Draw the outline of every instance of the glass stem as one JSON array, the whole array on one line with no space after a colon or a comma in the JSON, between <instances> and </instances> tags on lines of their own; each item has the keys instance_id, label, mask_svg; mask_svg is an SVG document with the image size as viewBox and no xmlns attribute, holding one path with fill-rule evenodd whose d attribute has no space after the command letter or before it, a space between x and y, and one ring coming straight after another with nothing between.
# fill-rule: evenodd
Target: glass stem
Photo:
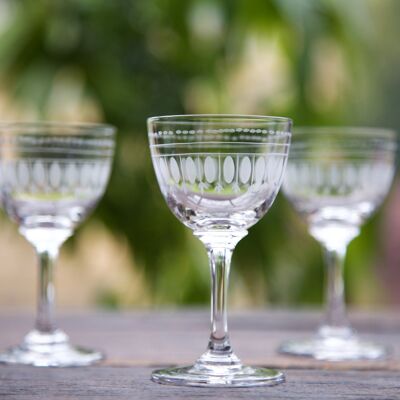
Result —
<instances>
[{"instance_id":1,"label":"glass stem","mask_svg":"<svg viewBox=\"0 0 400 400\"><path fill-rule=\"evenodd\" d=\"M54 263L58 253L58 249L37 250L39 262L39 283L38 304L35 328L42 333L51 333L55 331L54 316L54 297L55 295L53 277Z\"/></svg>"},{"instance_id":2,"label":"glass stem","mask_svg":"<svg viewBox=\"0 0 400 400\"><path fill-rule=\"evenodd\" d=\"M54 311L54 299L55 295L53 279L53 272L54 264L59 252L60 247L71 234L71 229L66 229L44 228L39 227L31 228L21 226L19 230L22 235L32 244L36 251L39 262L39 282L37 315L35 325L35 329L41 333L46 334L50 334L56 331L53 317Z\"/></svg>"},{"instance_id":3,"label":"glass stem","mask_svg":"<svg viewBox=\"0 0 400 400\"><path fill-rule=\"evenodd\" d=\"M209 256L212 285L211 296L211 332L209 340L207 352L198 360L198 363L209 364L240 365L240 361L234 354L231 347L228 333L227 314L227 296L230 266L232 253L237 243L247 234L247 230L239 231L224 231L201 232L195 232L195 234L205 245Z\"/></svg>"},{"instance_id":4,"label":"glass stem","mask_svg":"<svg viewBox=\"0 0 400 400\"><path fill-rule=\"evenodd\" d=\"M352 333L346 313L344 282L343 274L344 270L344 263L347 245L341 245L343 246L329 247L324 247L326 268L326 311L323 325L320 329L320 333L324 336L333 336L331 335L347 336Z\"/></svg>"},{"instance_id":5,"label":"glass stem","mask_svg":"<svg viewBox=\"0 0 400 400\"><path fill-rule=\"evenodd\" d=\"M209 248L208 253L210 261L210 266L212 283L211 304L211 331L208 349L217 353L221 352L224 353L231 352L231 349L228 332L227 317L227 293L229 281L230 263L231 262L232 250L225 248Z\"/></svg>"}]
</instances>

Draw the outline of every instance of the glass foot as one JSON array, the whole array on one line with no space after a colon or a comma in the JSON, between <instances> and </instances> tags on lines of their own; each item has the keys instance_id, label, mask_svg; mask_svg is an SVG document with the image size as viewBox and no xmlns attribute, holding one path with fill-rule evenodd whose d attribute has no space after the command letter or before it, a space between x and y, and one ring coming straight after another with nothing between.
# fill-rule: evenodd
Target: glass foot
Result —
<instances>
[{"instance_id":1,"label":"glass foot","mask_svg":"<svg viewBox=\"0 0 400 400\"><path fill-rule=\"evenodd\" d=\"M0 363L13 364L18 364L31 365L41 367L61 367L84 366L92 364L103 359L103 354L99 352L72 346L69 341L68 336L63 332L59 330L46 334L33 330L26 335L23 342L19 346L13 347L0 354Z\"/></svg>"},{"instance_id":2,"label":"glass foot","mask_svg":"<svg viewBox=\"0 0 400 400\"><path fill-rule=\"evenodd\" d=\"M217 361L215 357L210 356L210 353L206 353L192 366L163 369L153 371L151 378L154 382L165 384L185 386L220 387L240 387L271 386L284 382L285 379L283 373L272 369L255 367L243 366L238 358L233 354L222 362Z\"/></svg>"},{"instance_id":3,"label":"glass foot","mask_svg":"<svg viewBox=\"0 0 400 400\"><path fill-rule=\"evenodd\" d=\"M386 358L388 353L387 348L381 345L361 340L356 335L350 338L326 337L320 337L316 336L315 338L306 339L297 341L288 341L282 344L279 349L280 353L298 356L302 356L311 357L317 360L332 361L344 361L367 360L377 360Z\"/></svg>"}]
</instances>

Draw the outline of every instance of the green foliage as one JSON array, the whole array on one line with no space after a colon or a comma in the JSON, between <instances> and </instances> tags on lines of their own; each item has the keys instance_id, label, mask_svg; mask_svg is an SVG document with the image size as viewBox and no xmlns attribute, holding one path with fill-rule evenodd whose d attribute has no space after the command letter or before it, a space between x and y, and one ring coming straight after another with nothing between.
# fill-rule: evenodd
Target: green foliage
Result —
<instances>
[{"instance_id":1,"label":"green foliage","mask_svg":"<svg viewBox=\"0 0 400 400\"><path fill-rule=\"evenodd\" d=\"M111 230L122 234L128 239L137 264L143 268L152 289L154 303L204 303L208 297L208 275L205 252L186 229L175 219L165 205L156 183L148 151L145 120L151 115L174 114L189 112L238 112L241 105L246 106L246 98L231 92L233 77L240 67L246 64L247 51L252 37L273 45L285 72L284 81L285 100L277 101L279 93L261 96L251 109L252 113L290 115L298 124L356 123L363 111L364 101L358 105L359 96L367 96L370 90L365 62L368 55L370 1L296 0L226 0L217 2L209 0L68 0L4 1L9 17L0 37L0 67L1 87L11 98L35 112L39 118L54 118L54 104L58 99L54 87L62 80L64 92L80 90L79 100L95 106L98 118L115 125L119 128L117 153L112 177L108 190L95 215L103 220ZM280 197L262 222L256 225L239 245L233 259L235 279L242 279L249 292L260 282L267 282L264 300L294 304L299 301L318 302L321 297L322 278L321 259L318 246L307 235L306 230L288 204ZM316 69L320 63L330 65L329 60L317 60L319 52L326 45L346 75L341 87L329 87L332 76L322 76ZM113 295L104 295L103 302L115 307ZM322 81L333 93L324 94L320 86ZM276 76L263 76L262 80L275 81ZM260 53L261 58L269 55Z\"/></svg>"}]
</instances>

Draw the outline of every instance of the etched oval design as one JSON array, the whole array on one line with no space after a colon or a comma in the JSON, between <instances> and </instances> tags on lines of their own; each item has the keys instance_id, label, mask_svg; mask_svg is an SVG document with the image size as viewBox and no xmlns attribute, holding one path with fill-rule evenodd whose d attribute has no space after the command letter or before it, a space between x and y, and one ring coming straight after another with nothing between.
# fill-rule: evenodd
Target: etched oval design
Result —
<instances>
[{"instance_id":1,"label":"etched oval design","mask_svg":"<svg viewBox=\"0 0 400 400\"><path fill-rule=\"evenodd\" d=\"M72 189L75 185L76 186L78 179L78 173L76 165L72 163L70 163L67 167L65 173L67 183Z\"/></svg>"},{"instance_id":2,"label":"etched oval design","mask_svg":"<svg viewBox=\"0 0 400 400\"><path fill-rule=\"evenodd\" d=\"M207 156L204 163L204 174L206 179L208 183L211 183L215 181L217 174L217 164L216 160L212 157L211 156Z\"/></svg>"},{"instance_id":3,"label":"etched oval design","mask_svg":"<svg viewBox=\"0 0 400 400\"><path fill-rule=\"evenodd\" d=\"M99 167L97 162L93 163L92 162L91 169L91 186L94 187L97 185L99 173Z\"/></svg>"},{"instance_id":4,"label":"etched oval design","mask_svg":"<svg viewBox=\"0 0 400 400\"><path fill-rule=\"evenodd\" d=\"M331 181L331 186L334 188L338 187L341 184L340 179L339 170L338 166L334 164L331 169L331 178L330 183Z\"/></svg>"},{"instance_id":5,"label":"etched oval design","mask_svg":"<svg viewBox=\"0 0 400 400\"><path fill-rule=\"evenodd\" d=\"M176 183L179 183L180 181L181 176L178 164L174 157L171 157L170 162L170 170L173 178Z\"/></svg>"},{"instance_id":6,"label":"etched oval design","mask_svg":"<svg viewBox=\"0 0 400 400\"><path fill-rule=\"evenodd\" d=\"M323 176L323 172L322 172L321 168L316 167L315 170L315 185L318 187L322 186L324 182Z\"/></svg>"},{"instance_id":7,"label":"etched oval design","mask_svg":"<svg viewBox=\"0 0 400 400\"><path fill-rule=\"evenodd\" d=\"M20 185L24 187L28 185L30 180L30 177L29 168L27 164L27 163L22 161L22 162L19 163L18 168L18 180Z\"/></svg>"},{"instance_id":8,"label":"etched oval design","mask_svg":"<svg viewBox=\"0 0 400 400\"><path fill-rule=\"evenodd\" d=\"M231 156L227 156L224 161L223 168L223 173L224 179L228 184L232 182L234 178L235 172L235 167L234 162Z\"/></svg>"},{"instance_id":9,"label":"etched oval design","mask_svg":"<svg viewBox=\"0 0 400 400\"><path fill-rule=\"evenodd\" d=\"M394 172L393 168L389 165L382 165L383 169L382 173L384 177L383 181L384 183L383 187L385 188L385 191L387 191L391 184L393 179Z\"/></svg>"},{"instance_id":10,"label":"etched oval design","mask_svg":"<svg viewBox=\"0 0 400 400\"><path fill-rule=\"evenodd\" d=\"M380 163L376 163L372 169L371 167L370 182L373 184L383 187L383 178L384 172L383 165ZM359 171L355 171L355 173L358 177L358 182L359 180Z\"/></svg>"},{"instance_id":11,"label":"etched oval design","mask_svg":"<svg viewBox=\"0 0 400 400\"><path fill-rule=\"evenodd\" d=\"M46 173L45 168L42 162L40 161L36 161L33 167L33 178L36 185L42 187L46 185Z\"/></svg>"},{"instance_id":12,"label":"etched oval design","mask_svg":"<svg viewBox=\"0 0 400 400\"><path fill-rule=\"evenodd\" d=\"M310 184L309 173L309 169L307 164L303 163L299 165L299 170L298 174L299 180L302 184L307 186ZM273 177L272 173L276 168L276 163L274 159L271 159L269 172L269 176L271 176L270 181Z\"/></svg>"},{"instance_id":13,"label":"etched oval design","mask_svg":"<svg viewBox=\"0 0 400 400\"><path fill-rule=\"evenodd\" d=\"M369 179L370 175L370 169L368 165L363 165L360 170L360 185L364 190L368 188L370 183Z\"/></svg>"},{"instance_id":14,"label":"etched oval design","mask_svg":"<svg viewBox=\"0 0 400 400\"><path fill-rule=\"evenodd\" d=\"M280 157L276 156L272 156L268 161L267 172L268 178L268 182L272 184L277 184L282 172L282 161ZM300 182L304 185L308 185L310 181L310 173L309 166L305 164L300 164L298 167L298 182Z\"/></svg>"},{"instance_id":15,"label":"etched oval design","mask_svg":"<svg viewBox=\"0 0 400 400\"><path fill-rule=\"evenodd\" d=\"M345 178L347 186L351 188L352 187L357 183L357 174L354 167L350 165L348 165L345 172L344 173L346 174L346 178Z\"/></svg>"},{"instance_id":16,"label":"etched oval design","mask_svg":"<svg viewBox=\"0 0 400 400\"><path fill-rule=\"evenodd\" d=\"M105 186L109 178L111 170L111 167L109 163L105 162L101 167L100 182L100 190L104 190L104 186Z\"/></svg>"},{"instance_id":17,"label":"etched oval design","mask_svg":"<svg viewBox=\"0 0 400 400\"><path fill-rule=\"evenodd\" d=\"M159 169L162 179L166 182L168 182L170 178L167 164L165 160L166 159L160 158L158 161Z\"/></svg>"},{"instance_id":18,"label":"etched oval design","mask_svg":"<svg viewBox=\"0 0 400 400\"><path fill-rule=\"evenodd\" d=\"M81 186L85 188L89 185L91 172L90 164L84 163L81 169L81 177L80 175L81 181Z\"/></svg>"},{"instance_id":19,"label":"etched oval design","mask_svg":"<svg viewBox=\"0 0 400 400\"><path fill-rule=\"evenodd\" d=\"M197 170L196 172L196 167L195 163L191 157L187 157L186 160L186 172L187 178L191 184L194 184L196 180Z\"/></svg>"},{"instance_id":20,"label":"etched oval design","mask_svg":"<svg viewBox=\"0 0 400 400\"><path fill-rule=\"evenodd\" d=\"M57 162L53 162L50 167L49 172L49 181L51 185L53 188L57 188L60 186L61 180L61 170L60 166Z\"/></svg>"},{"instance_id":21,"label":"etched oval design","mask_svg":"<svg viewBox=\"0 0 400 400\"><path fill-rule=\"evenodd\" d=\"M16 187L18 184L16 170L16 164L12 162L13 163L8 163L6 171L7 179L7 183L13 187Z\"/></svg>"},{"instance_id":22,"label":"etched oval design","mask_svg":"<svg viewBox=\"0 0 400 400\"><path fill-rule=\"evenodd\" d=\"M196 161L196 165L197 167L196 169L198 182L199 180L201 183L203 176L203 165L200 159L200 157L197 157Z\"/></svg>"},{"instance_id":23,"label":"etched oval design","mask_svg":"<svg viewBox=\"0 0 400 400\"><path fill-rule=\"evenodd\" d=\"M265 171L265 162L264 157L258 157L258 158L255 164L255 180L257 183L261 183L264 179Z\"/></svg>"},{"instance_id":24,"label":"etched oval design","mask_svg":"<svg viewBox=\"0 0 400 400\"><path fill-rule=\"evenodd\" d=\"M286 190L291 190L292 186L294 188L298 187L298 180L296 179L297 169L297 165L295 164L288 164L287 168L287 172L285 175L284 186L288 189Z\"/></svg>"},{"instance_id":25,"label":"etched oval design","mask_svg":"<svg viewBox=\"0 0 400 400\"><path fill-rule=\"evenodd\" d=\"M251 162L249 157L247 156L245 156L242 160L240 164L239 176L240 180L243 184L245 184L249 181L251 174Z\"/></svg>"}]
</instances>

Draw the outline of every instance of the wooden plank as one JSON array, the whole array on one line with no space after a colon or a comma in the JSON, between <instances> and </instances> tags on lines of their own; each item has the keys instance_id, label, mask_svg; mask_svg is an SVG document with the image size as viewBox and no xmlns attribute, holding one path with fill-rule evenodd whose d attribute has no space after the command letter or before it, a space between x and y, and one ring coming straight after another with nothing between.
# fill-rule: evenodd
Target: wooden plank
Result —
<instances>
[{"instance_id":1,"label":"wooden plank","mask_svg":"<svg viewBox=\"0 0 400 400\"><path fill-rule=\"evenodd\" d=\"M107 355L106 365L119 366L149 366L171 364L185 364L193 362L204 350L207 343L209 318L207 310L165 310L165 311L99 312L59 313L59 324L71 337L74 343L104 350ZM283 340L311 335L319 320L319 313L299 311L252 311L250 312L232 312L230 320L230 326L232 342L236 352L246 364L265 365L282 368L349 369L380 369L400 371L400 316L395 313L352 313L352 320L364 337L387 345L394 350L391 360L375 362L325 363L302 358L286 357L276 353L276 349ZM12 312L2 310L0 314L0 349L19 342L32 324L32 316L24 312Z\"/></svg>"},{"instance_id":2,"label":"wooden plank","mask_svg":"<svg viewBox=\"0 0 400 400\"><path fill-rule=\"evenodd\" d=\"M208 313L204 310L187 310L175 311L166 311L100 312L61 313L59 317L60 324L71 336L76 343L89 345L107 350L108 360L101 365L85 368L38 368L0 365L0 399L116 399L191 399L198 398L217 399L325 399L381 399L389 400L400 399L400 316L396 313L354 313L351 318L358 330L371 339L393 346L394 354L392 360L381 362L361 363L324 363L305 359L285 357L276 354L276 347L283 339L309 335L319 319L319 313L299 311L257 311L232 313L230 323L234 347L244 362L285 368L287 383L275 387L246 389L223 389L183 388L158 385L149 381L151 367L191 363L204 349L208 334ZM18 342L31 325L33 317L25 312L2 310L0 314L0 349Z\"/></svg>"},{"instance_id":3,"label":"wooden plank","mask_svg":"<svg viewBox=\"0 0 400 400\"><path fill-rule=\"evenodd\" d=\"M203 388L188 388L165 386L154 383L149 380L151 369L140 367L100 367L56 369L22 367L10 366L0 366L0 399L44 399L48 400L57 399L130 399L172 399L176 400L202 398L209 400L218 399L257 399L264 398L273 399L326 400L337 399L366 400L371 399L394 400L400 398L399 373L376 371L341 371L307 370L286 370L287 383L273 387L247 389Z\"/></svg>"}]
</instances>

